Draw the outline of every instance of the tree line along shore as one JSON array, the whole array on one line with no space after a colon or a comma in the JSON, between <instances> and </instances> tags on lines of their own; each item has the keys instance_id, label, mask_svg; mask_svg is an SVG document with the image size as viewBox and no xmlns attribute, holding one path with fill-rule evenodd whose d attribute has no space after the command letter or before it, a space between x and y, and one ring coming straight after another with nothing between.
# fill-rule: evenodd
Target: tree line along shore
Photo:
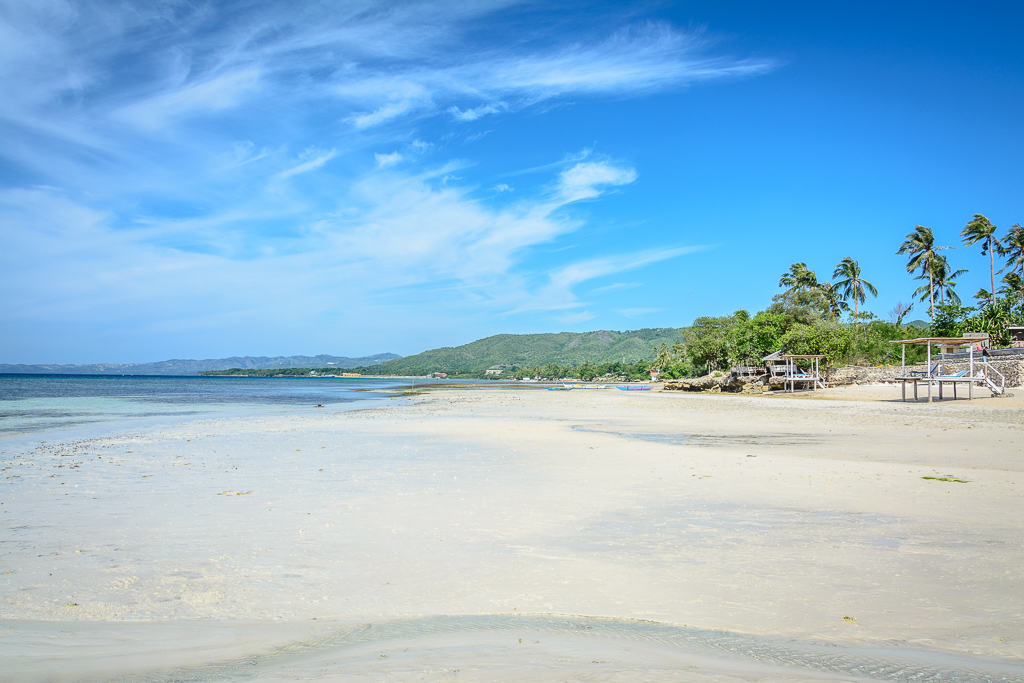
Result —
<instances>
[{"instance_id":1,"label":"tree line along shore","mask_svg":"<svg viewBox=\"0 0 1024 683\"><path fill-rule=\"evenodd\" d=\"M654 369L665 379L694 377L737 365L758 365L763 357L781 349L793 354L822 354L828 367L841 364L874 366L900 363L900 347L889 342L903 338L960 336L969 332L985 332L996 349L1011 344L1010 327L1024 325L1024 227L1016 223L1003 233L983 215L976 213L959 234L963 247L976 247L984 258L990 286L974 293L975 305L965 306L955 287L967 269L953 267L949 253L957 247L937 244L933 229L918 225L906 236L896 253L907 257L906 269L920 283L908 303L899 302L883 319L862 307L879 293L852 257L843 258L834 268L831 280L823 280L804 262L793 263L778 281L781 291L767 308L754 314L742 309L728 316L698 317L691 325L678 330L662 328L624 332L601 331L577 335L499 335L459 347L434 350L368 367L351 368L347 373L378 376L441 375L450 378L624 380L646 379ZM260 370L233 369L199 374L238 376L286 376L337 375L332 368L277 368ZM907 347L907 362L921 362L926 352L923 347ZM904 321L919 303L926 305L927 320ZM566 348L579 348L573 359L565 360Z\"/></svg>"}]
</instances>

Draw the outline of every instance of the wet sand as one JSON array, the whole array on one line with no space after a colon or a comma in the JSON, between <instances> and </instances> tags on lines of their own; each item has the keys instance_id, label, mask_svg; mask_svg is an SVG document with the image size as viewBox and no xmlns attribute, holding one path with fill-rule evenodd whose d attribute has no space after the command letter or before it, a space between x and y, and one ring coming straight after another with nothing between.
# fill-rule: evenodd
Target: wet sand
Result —
<instances>
[{"instance_id":1,"label":"wet sand","mask_svg":"<svg viewBox=\"0 0 1024 683\"><path fill-rule=\"evenodd\" d=\"M81 441L4 442L3 541L0 571L0 680L228 680L245 676L259 680L449 680L455 669L467 680L635 680L639 670L646 680L900 680L915 672L932 680L1024 680L1021 600L1024 595L1024 439L1021 402L1014 398L921 404L877 400L898 397L898 387L854 387L812 397L751 397L605 391L547 392L536 388L436 391L372 410L204 420Z\"/></svg>"}]
</instances>

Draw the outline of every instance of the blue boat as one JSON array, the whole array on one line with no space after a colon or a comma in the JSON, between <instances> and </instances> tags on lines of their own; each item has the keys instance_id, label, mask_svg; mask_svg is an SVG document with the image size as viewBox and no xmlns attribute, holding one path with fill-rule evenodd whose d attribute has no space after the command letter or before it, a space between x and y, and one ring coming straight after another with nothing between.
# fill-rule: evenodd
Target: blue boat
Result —
<instances>
[{"instance_id":1,"label":"blue boat","mask_svg":"<svg viewBox=\"0 0 1024 683\"><path fill-rule=\"evenodd\" d=\"M631 391L650 391L652 387L648 386L617 386L618 390Z\"/></svg>"}]
</instances>

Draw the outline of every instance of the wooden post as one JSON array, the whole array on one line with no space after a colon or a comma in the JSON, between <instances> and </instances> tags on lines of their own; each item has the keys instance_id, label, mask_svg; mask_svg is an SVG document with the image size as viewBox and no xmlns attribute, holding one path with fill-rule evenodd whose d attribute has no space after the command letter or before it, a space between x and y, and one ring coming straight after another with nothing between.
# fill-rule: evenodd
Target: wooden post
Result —
<instances>
[{"instance_id":1,"label":"wooden post","mask_svg":"<svg viewBox=\"0 0 1024 683\"><path fill-rule=\"evenodd\" d=\"M969 372L971 379L969 383L969 400L973 400L973 395L974 361L974 344L972 343L969 348Z\"/></svg>"},{"instance_id":2,"label":"wooden post","mask_svg":"<svg viewBox=\"0 0 1024 683\"><path fill-rule=\"evenodd\" d=\"M906 379L906 357L905 359L906 344L901 343L901 376ZM902 399L905 403L906 399L906 383L905 379L901 382L902 386Z\"/></svg>"},{"instance_id":3,"label":"wooden post","mask_svg":"<svg viewBox=\"0 0 1024 683\"><path fill-rule=\"evenodd\" d=\"M926 371L928 386L928 397L927 402L932 404L931 381L931 345L929 339L927 347L927 358Z\"/></svg>"}]
</instances>

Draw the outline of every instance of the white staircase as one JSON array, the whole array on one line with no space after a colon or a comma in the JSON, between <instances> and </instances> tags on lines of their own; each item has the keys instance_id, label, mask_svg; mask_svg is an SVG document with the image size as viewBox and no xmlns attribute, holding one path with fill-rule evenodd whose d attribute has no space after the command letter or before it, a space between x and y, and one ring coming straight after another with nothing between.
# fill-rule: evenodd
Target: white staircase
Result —
<instances>
[{"instance_id":1,"label":"white staircase","mask_svg":"<svg viewBox=\"0 0 1024 683\"><path fill-rule=\"evenodd\" d=\"M1002 395L1005 393L1005 377L987 362L982 362L981 365L984 371L983 377L985 384L991 391L993 396ZM999 380L997 384L993 376L997 376Z\"/></svg>"}]
</instances>

